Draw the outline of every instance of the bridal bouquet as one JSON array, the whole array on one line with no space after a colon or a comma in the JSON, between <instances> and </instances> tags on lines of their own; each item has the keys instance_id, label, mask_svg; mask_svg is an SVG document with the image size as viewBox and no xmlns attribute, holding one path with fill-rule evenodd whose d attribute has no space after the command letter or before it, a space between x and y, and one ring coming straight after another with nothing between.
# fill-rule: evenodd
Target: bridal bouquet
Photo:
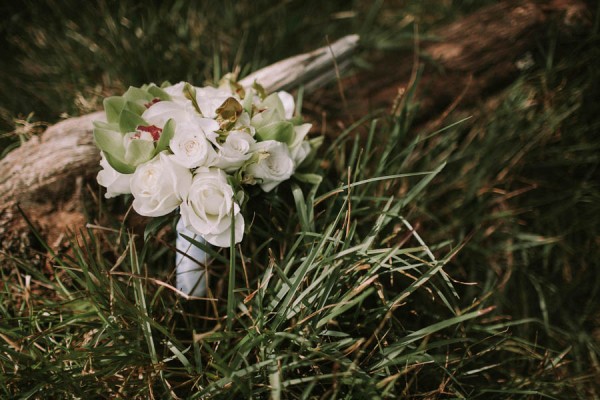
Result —
<instances>
[{"instance_id":1,"label":"bridal bouquet","mask_svg":"<svg viewBox=\"0 0 600 400\"><path fill-rule=\"evenodd\" d=\"M94 126L94 139L102 154L97 181L108 190L105 196L109 198L122 194L133 194L133 209L141 215L153 217L163 216L177 210L181 216L177 229L180 233L199 238L216 247L227 247L242 240L244 233L243 205L248 198L248 186L257 185L267 193L292 176L311 151L311 142L306 138L312 124L303 124L292 95L282 91L269 94L257 83L250 87L243 87L227 76L218 87L197 87L185 82L159 87L153 84L130 88L122 96L108 97L104 102L106 121L95 121ZM178 288L189 294L198 294L204 291L193 291L187 279L181 279L178 269ZM183 247L182 241L178 239L178 248Z\"/></svg>"}]
</instances>

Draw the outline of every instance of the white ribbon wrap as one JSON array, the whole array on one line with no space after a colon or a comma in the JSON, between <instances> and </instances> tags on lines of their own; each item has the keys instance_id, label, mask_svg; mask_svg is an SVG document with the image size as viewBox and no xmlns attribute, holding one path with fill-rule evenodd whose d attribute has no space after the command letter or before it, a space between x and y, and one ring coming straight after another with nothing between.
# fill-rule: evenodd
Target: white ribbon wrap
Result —
<instances>
[{"instance_id":1,"label":"white ribbon wrap","mask_svg":"<svg viewBox=\"0 0 600 400\"><path fill-rule=\"evenodd\" d=\"M176 227L177 233L176 246L177 250L176 257L176 285L177 289L190 296L203 297L206 293L206 283L205 270L206 266L211 259L208 254L182 236L183 234L197 241L209 245L201 236L196 234L185 227L181 217Z\"/></svg>"}]
</instances>

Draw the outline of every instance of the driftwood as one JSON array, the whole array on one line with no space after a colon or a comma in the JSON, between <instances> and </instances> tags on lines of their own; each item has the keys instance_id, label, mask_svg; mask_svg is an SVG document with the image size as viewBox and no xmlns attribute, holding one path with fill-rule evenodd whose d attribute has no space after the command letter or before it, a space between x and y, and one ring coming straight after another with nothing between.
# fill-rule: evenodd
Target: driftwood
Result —
<instances>
[{"instance_id":1,"label":"driftwood","mask_svg":"<svg viewBox=\"0 0 600 400\"><path fill-rule=\"evenodd\" d=\"M337 64L337 68L343 71L350 65L351 57L358 44L359 39L358 35L349 35L329 45L312 52L291 57L254 72L240 81L241 85L248 86L255 81L259 82L269 92L280 90L289 90L299 86L300 84L304 85L305 91L309 92L332 81L336 78L336 71L333 60Z\"/></svg>"}]
</instances>

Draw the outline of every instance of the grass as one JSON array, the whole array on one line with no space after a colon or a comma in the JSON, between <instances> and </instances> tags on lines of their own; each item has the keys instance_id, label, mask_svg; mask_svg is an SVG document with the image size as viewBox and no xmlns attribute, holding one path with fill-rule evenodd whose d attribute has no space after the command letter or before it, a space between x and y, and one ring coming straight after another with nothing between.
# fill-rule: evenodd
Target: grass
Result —
<instances>
[{"instance_id":1,"label":"grass","mask_svg":"<svg viewBox=\"0 0 600 400\"><path fill-rule=\"evenodd\" d=\"M208 300L185 301L166 286L173 280L173 226L157 227L147 230L128 211L124 198L107 202L94 191L83 193L89 225L72 234L66 246L53 249L33 227L30 241L0 249L3 288L0 294L0 397L17 398L357 398L597 398L600 275L597 270L599 213L598 101L598 24L574 38L551 34L534 55L535 65L490 103L456 113L445 129L431 134L418 134L410 125L415 106L408 101L396 118L380 112L344 128L324 145L315 164L305 172L324 176L318 189L308 182L293 181L248 203L250 232L236 249L220 251L211 269ZM18 11L36 20L51 10L57 21L73 20L79 30L68 24L29 26L25 32L63 38L51 49L13 43L12 52L28 51L35 62L65 58L46 82L53 89L31 88L2 106L12 114L41 109L46 120L55 120L62 110L73 114L78 91L93 104L90 82L103 82L98 93L122 89L122 85L166 78L207 80L237 65L248 71L290 54L309 49L327 33L362 31L369 48L388 49L395 33L409 44L412 27L401 25L410 12L430 24L451 19L475 6L469 3L435 10L409 2L403 9L381 2L369 8L358 2L351 8L336 2L309 24L310 12L299 3L265 7L264 15L255 14L262 4L230 6L212 29L226 33L245 12L249 17L237 33L197 43L198 63L190 64L185 52L172 68L143 62L167 56L163 50L177 42L156 38L178 36L177 1L132 13L131 5L122 2L102 14L118 25L110 40L132 41L139 23L145 33L135 60L100 55L70 75L63 72L75 61L90 56L76 44L73 31L98 44L107 39L93 34L92 12L79 14L49 2ZM205 4L185 9L191 17L219 12ZM166 33L150 29L159 11L167 14ZM258 45L268 37L275 43L270 49ZM124 15L133 22L131 27L117 24ZM195 33L182 30L184 38L194 43ZM5 33L18 24L3 24ZM61 86L67 79L78 85Z\"/></svg>"}]
</instances>

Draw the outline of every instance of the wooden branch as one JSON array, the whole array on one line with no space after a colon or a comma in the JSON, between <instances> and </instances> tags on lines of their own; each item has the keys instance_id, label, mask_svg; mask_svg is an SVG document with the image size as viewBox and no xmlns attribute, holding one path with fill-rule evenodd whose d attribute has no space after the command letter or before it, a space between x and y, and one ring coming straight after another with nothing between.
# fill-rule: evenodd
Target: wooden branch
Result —
<instances>
[{"instance_id":1,"label":"wooden branch","mask_svg":"<svg viewBox=\"0 0 600 400\"><path fill-rule=\"evenodd\" d=\"M311 52L288 58L253 73L240 81L242 85L249 86L255 81L260 82L268 92L279 90L289 90L303 84L306 91L317 88L335 79L334 58L339 67L349 66L348 61L358 44L359 35L348 35L328 46L323 47Z\"/></svg>"},{"instance_id":2,"label":"wooden branch","mask_svg":"<svg viewBox=\"0 0 600 400\"><path fill-rule=\"evenodd\" d=\"M62 197L61 192L69 190L75 177L88 175L98 170L97 165L99 161L99 151L92 142L92 121L103 119L104 112L96 112L80 117L68 119L48 128L39 138L35 136L29 141L9 154L0 161L0 209L9 207L20 201L42 201Z\"/></svg>"},{"instance_id":3,"label":"wooden branch","mask_svg":"<svg viewBox=\"0 0 600 400\"><path fill-rule=\"evenodd\" d=\"M104 118L103 112L97 112L85 116L68 119L48 128L40 137L36 137L10 153L0 161L0 212L12 207L17 203L57 201L65 195L69 195L77 178L91 176L99 170L100 152L93 143L92 132L92 121ZM334 79L334 56L340 66L349 66L345 62L356 49L358 42L358 35L349 35L332 44L308 53L292 57L264 68L241 80L242 85L250 85L256 80L269 91L288 89L305 84L308 91L315 88L315 83L323 84Z\"/></svg>"}]
</instances>

